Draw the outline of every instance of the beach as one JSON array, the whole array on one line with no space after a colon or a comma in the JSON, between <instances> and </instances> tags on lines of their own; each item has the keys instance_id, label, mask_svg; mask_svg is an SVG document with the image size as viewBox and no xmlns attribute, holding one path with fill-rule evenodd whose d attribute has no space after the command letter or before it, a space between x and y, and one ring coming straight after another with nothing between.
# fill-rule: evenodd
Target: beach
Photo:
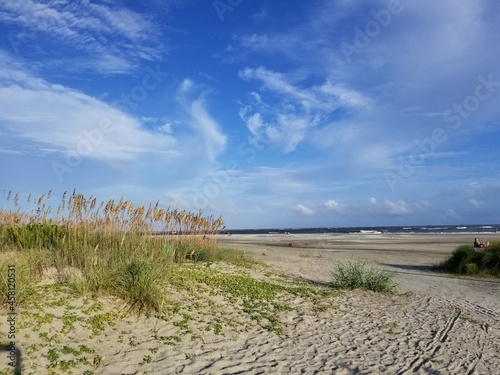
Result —
<instances>
[{"instance_id":1,"label":"beach","mask_svg":"<svg viewBox=\"0 0 500 375\"><path fill-rule=\"evenodd\" d=\"M500 319L500 281L438 274L430 268L447 259L458 246L466 244L471 245L477 234L352 234L333 235L325 234L275 234L261 235L234 235L221 240L224 246L242 248L254 258L273 266L275 269L294 277L315 282L327 283L332 281L331 272L332 265L339 262L360 261L394 272L400 293L411 292L439 298L445 298L460 306L469 305L496 311L496 317ZM481 234L481 242L500 241L500 232L499 233Z\"/></svg>"},{"instance_id":2,"label":"beach","mask_svg":"<svg viewBox=\"0 0 500 375\"><path fill-rule=\"evenodd\" d=\"M49 369L48 349L53 346L89 349L88 354L78 354L77 359L88 357L88 364L83 359L77 373L86 368L87 374L384 374L496 374L500 366L500 280L462 277L437 273L432 267L447 258L459 245L472 243L474 235L325 234L258 234L222 236L216 239L221 246L241 249L260 264L255 270L245 271L259 279L271 274L328 288L332 287L331 268L339 262L358 261L393 272L397 285L396 294L384 294L366 291L343 291L334 296L326 297L320 309L304 298L286 300L295 307L280 314L283 332L280 336L249 319L233 316L232 302L218 299L216 305L222 315L215 317L236 322L233 328L225 328L220 331L205 329L215 314L204 314L203 306L196 312L189 312L193 323L185 330L179 321L123 314L123 303L115 298L99 299L99 310L105 322L97 328L88 324L89 320L79 319L80 311L91 311L96 304L60 291L49 297L42 317L50 313L56 316L76 316L66 332L46 319L19 316L18 342L23 352L24 373L66 373L59 368ZM499 234L481 234L481 241L500 240ZM7 328L4 319L1 328L4 333ZM244 272L236 268L225 272Z\"/></svg>"}]
</instances>

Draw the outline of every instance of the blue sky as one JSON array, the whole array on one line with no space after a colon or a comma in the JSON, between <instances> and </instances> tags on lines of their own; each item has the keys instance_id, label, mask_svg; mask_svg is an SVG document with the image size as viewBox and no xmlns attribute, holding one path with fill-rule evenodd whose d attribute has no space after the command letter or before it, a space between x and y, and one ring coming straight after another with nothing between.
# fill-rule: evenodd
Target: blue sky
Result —
<instances>
[{"instance_id":1,"label":"blue sky","mask_svg":"<svg viewBox=\"0 0 500 375\"><path fill-rule=\"evenodd\" d=\"M106 200L123 196L137 203L157 202L165 206L223 216L228 228L263 228L500 223L500 48L500 3L492 0L365 1L151 0L138 1L0 0L0 188L26 196L52 190L56 208L62 192L74 190Z\"/></svg>"}]
</instances>

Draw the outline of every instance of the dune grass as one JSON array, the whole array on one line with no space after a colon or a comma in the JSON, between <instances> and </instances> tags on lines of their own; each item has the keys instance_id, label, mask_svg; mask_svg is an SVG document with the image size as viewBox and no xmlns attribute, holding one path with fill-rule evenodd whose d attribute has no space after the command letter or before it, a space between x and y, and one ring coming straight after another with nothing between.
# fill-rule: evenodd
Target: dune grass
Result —
<instances>
[{"instance_id":1,"label":"dune grass","mask_svg":"<svg viewBox=\"0 0 500 375\"><path fill-rule=\"evenodd\" d=\"M367 267L365 263L358 261L354 262L339 263L332 269L332 275L336 286L341 289L363 289L377 292L392 293L396 286L393 280L393 274L386 271Z\"/></svg>"},{"instance_id":2,"label":"dune grass","mask_svg":"<svg viewBox=\"0 0 500 375\"><path fill-rule=\"evenodd\" d=\"M55 213L48 201L52 201L51 192L38 198L29 196L24 204L18 194L7 193L5 206L11 206L10 210L0 209L0 250L2 254L0 261L0 303L7 303L7 265L16 265L16 303L22 304L28 295L25 291L43 276L47 270L55 268L58 281L71 287L80 294L104 292L119 296L129 302L135 310L158 310L162 305L164 296L157 286L162 284L162 269L172 263L230 261L236 263L246 262L242 251L220 249L215 241L203 239L204 235L213 235L223 229L223 218L205 217L201 212L195 213L160 207L159 202L154 205L136 205L122 198L116 203L113 199L99 203L95 197L87 198L75 191L68 197L65 192Z\"/></svg>"},{"instance_id":3,"label":"dune grass","mask_svg":"<svg viewBox=\"0 0 500 375\"><path fill-rule=\"evenodd\" d=\"M500 277L500 242L494 242L486 249L479 248L479 249L469 245L463 245L457 248L449 258L437 266L437 267L445 272L456 274L490 277Z\"/></svg>"}]
</instances>

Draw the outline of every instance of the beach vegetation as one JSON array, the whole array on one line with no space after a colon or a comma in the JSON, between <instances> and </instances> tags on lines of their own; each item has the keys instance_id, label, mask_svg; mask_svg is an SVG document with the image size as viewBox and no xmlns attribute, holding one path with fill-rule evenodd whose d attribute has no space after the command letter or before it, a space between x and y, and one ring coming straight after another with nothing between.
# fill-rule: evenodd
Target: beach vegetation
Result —
<instances>
[{"instance_id":1,"label":"beach vegetation","mask_svg":"<svg viewBox=\"0 0 500 375\"><path fill-rule=\"evenodd\" d=\"M334 279L335 286L340 289L363 289L377 292L392 293L395 289L396 285L393 279L394 275L390 272L383 270L369 267L368 268L364 262L358 261L352 262L351 261L344 263L340 263L334 266L331 272Z\"/></svg>"},{"instance_id":2,"label":"beach vegetation","mask_svg":"<svg viewBox=\"0 0 500 375\"><path fill-rule=\"evenodd\" d=\"M493 242L488 248L475 248L469 245L464 245L460 246L454 251L450 257L438 265L438 268L449 273L473 276L496 277L500 277L500 242Z\"/></svg>"},{"instance_id":3,"label":"beach vegetation","mask_svg":"<svg viewBox=\"0 0 500 375\"><path fill-rule=\"evenodd\" d=\"M129 302L132 309L139 311L156 311L161 308L164 297L159 289L162 267L170 263L227 261L242 264L246 262L242 251L220 249L214 241L206 238L219 232L223 226L222 217L204 216L201 211L196 213L161 207L159 203L146 205L136 205L122 197L118 202L113 199L99 203L95 197L87 198L75 191L70 195L64 193L57 209L52 208L53 197L50 191L39 197L29 196L25 202L18 194L5 193L5 208L0 209L0 250L2 254L0 261L0 303L6 303L8 295L7 269L9 265L16 265L16 304L21 305L29 298L30 288L46 274L49 269L55 269L59 283L72 287L74 291L84 296L88 294L97 295L106 293L118 296Z\"/></svg>"},{"instance_id":4,"label":"beach vegetation","mask_svg":"<svg viewBox=\"0 0 500 375\"><path fill-rule=\"evenodd\" d=\"M273 332L281 332L278 315L290 308L282 299L296 297L312 300L319 305L318 300L335 292L330 289L290 282L283 279L270 281L274 274L267 272L262 280L246 275L243 269L258 265L246 257L243 250L223 248L217 245L216 234L224 230L223 218L162 207L158 204L137 205L123 198L99 202L94 196L86 197L74 191L71 195L64 193L61 200L55 200L50 191L42 196L23 199L17 194L5 193L5 202L0 212L0 305L8 302L8 267L14 264L16 272L16 305L42 308L40 295L60 293L61 286L75 295L94 302L81 308L87 319L68 312L63 315L63 332L72 332L76 323L86 323L96 336L117 319L122 319L121 315L101 312L102 306L97 300L98 296L109 295L118 297L127 303L129 312L152 314L165 320L172 319L183 332L189 332L193 309L209 308L214 311L219 309L210 298L218 296L238 306L242 312ZM237 324L233 321L224 319L208 325L217 333L221 333L224 325ZM54 307L68 304L68 296L62 295L52 302ZM41 324L52 317L46 314L30 318ZM172 297L179 293L187 293L182 302ZM220 263L230 266L229 272L221 272ZM217 311L215 319L220 319L221 313ZM185 300L193 302L186 306ZM53 203L59 206L53 210Z\"/></svg>"}]
</instances>

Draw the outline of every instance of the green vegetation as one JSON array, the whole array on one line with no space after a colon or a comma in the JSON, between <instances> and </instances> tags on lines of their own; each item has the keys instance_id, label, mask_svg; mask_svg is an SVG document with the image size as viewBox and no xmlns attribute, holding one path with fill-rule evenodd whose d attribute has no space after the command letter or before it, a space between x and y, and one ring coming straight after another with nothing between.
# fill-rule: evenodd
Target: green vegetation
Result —
<instances>
[{"instance_id":1,"label":"green vegetation","mask_svg":"<svg viewBox=\"0 0 500 375\"><path fill-rule=\"evenodd\" d=\"M348 262L344 264L337 264L332 271L332 275L336 286L341 289L364 289L379 292L385 292L389 293L393 292L396 286L393 280L393 274L386 271L366 267L365 263L357 261L358 262Z\"/></svg>"},{"instance_id":2,"label":"green vegetation","mask_svg":"<svg viewBox=\"0 0 500 375\"><path fill-rule=\"evenodd\" d=\"M494 242L487 249L479 248L474 248L473 246L463 245L457 248L450 257L437 267L446 272L465 275L472 275L490 277L500 277L500 242Z\"/></svg>"},{"instance_id":3,"label":"green vegetation","mask_svg":"<svg viewBox=\"0 0 500 375\"><path fill-rule=\"evenodd\" d=\"M164 297L159 287L162 283L162 269L169 264L200 261L209 262L228 260L235 262L244 262L242 252L219 249L214 241L203 239L203 235L217 233L223 225L222 218L204 217L201 212L197 213L159 208L159 201L154 205L138 206L121 198L117 203L113 199L99 204L94 197L87 198L75 192L67 199L65 192L55 215L51 206L44 202L51 199L51 192L38 198L28 197L25 205L20 204L19 194L6 194L6 206L12 206L11 210L0 209L0 249L3 253L0 262L0 303L6 303L8 287L7 272L8 265L16 265L16 304L21 305L30 297L31 287L50 269L55 268L59 283L69 286L80 295L105 293L118 296L126 300L135 311L157 311L161 309Z\"/></svg>"}]
</instances>

